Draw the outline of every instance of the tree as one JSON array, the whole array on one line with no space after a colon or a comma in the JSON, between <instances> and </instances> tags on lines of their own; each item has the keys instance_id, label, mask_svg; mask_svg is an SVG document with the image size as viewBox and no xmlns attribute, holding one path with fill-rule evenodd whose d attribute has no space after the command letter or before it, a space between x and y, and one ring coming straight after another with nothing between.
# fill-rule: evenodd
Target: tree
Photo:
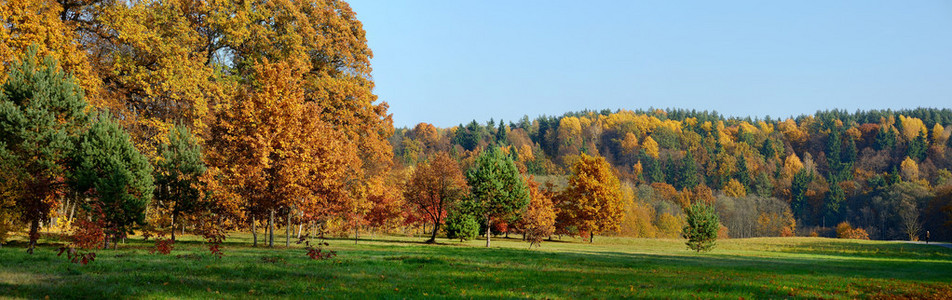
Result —
<instances>
[{"instance_id":1,"label":"tree","mask_svg":"<svg viewBox=\"0 0 952 300\"><path fill-rule=\"evenodd\" d=\"M432 234L427 243L434 243L439 230L439 226L443 223L448 209L452 207L466 196L468 187L466 183L466 179L462 173L457 162L450 158L446 152L438 152L430 161L419 164L407 182L404 194L405 199L434 224Z\"/></svg>"},{"instance_id":2,"label":"tree","mask_svg":"<svg viewBox=\"0 0 952 300\"><path fill-rule=\"evenodd\" d=\"M171 216L171 240L175 241L175 220L193 212L197 208L201 192L198 188L200 178L206 169L201 147L196 139L185 126L177 125L169 132L168 143L160 145L155 171L155 198L161 206L168 210Z\"/></svg>"},{"instance_id":3,"label":"tree","mask_svg":"<svg viewBox=\"0 0 952 300\"><path fill-rule=\"evenodd\" d=\"M910 241L918 241L920 232L922 229L922 225L920 221L918 208L915 199L905 197L900 201L898 214L900 218L902 229Z\"/></svg>"},{"instance_id":4,"label":"tree","mask_svg":"<svg viewBox=\"0 0 952 300\"><path fill-rule=\"evenodd\" d=\"M336 128L318 118L322 108L312 103L305 102L304 91L301 81L300 68L282 62L261 64L254 71L255 85L240 91L237 99L222 110L212 131L214 137L208 157L212 165L221 169L223 182L244 199L244 207L253 223L261 217L267 216L269 227L269 245L273 246L273 215L278 212L290 213L292 208L302 211L305 219L315 221L331 212L353 214L355 205L348 205L355 200L347 189L357 187L359 162L355 156L345 154L357 152L356 146L348 142Z\"/></svg>"},{"instance_id":5,"label":"tree","mask_svg":"<svg viewBox=\"0 0 952 300\"><path fill-rule=\"evenodd\" d=\"M492 147L481 153L476 159L473 165L467 172L466 177L471 190L471 194L475 214L482 217L487 227L486 232L486 246L490 247L491 226L493 220L522 209L528 205L530 197L527 185L518 171L511 157L504 155L497 147Z\"/></svg>"},{"instance_id":6,"label":"tree","mask_svg":"<svg viewBox=\"0 0 952 300\"><path fill-rule=\"evenodd\" d=\"M77 147L72 154L75 171L69 179L76 191L91 196L92 202L88 204L93 211L101 210L106 237L105 248L111 239L114 243L132 231L132 225L145 225L145 210L152 198L154 189L152 173L153 169L146 157L135 148L129 135L115 122L109 118L107 114L99 114L98 118L81 137Z\"/></svg>"},{"instance_id":7,"label":"tree","mask_svg":"<svg viewBox=\"0 0 952 300\"><path fill-rule=\"evenodd\" d=\"M719 219L714 210L713 206L701 203L695 203L685 210L687 224L683 229L683 236L689 240L686 243L689 248L698 252L711 250L714 246L718 235L719 226Z\"/></svg>"},{"instance_id":8,"label":"tree","mask_svg":"<svg viewBox=\"0 0 952 300\"><path fill-rule=\"evenodd\" d=\"M579 231L589 233L590 242L593 242L593 236L599 232L618 230L618 226L622 216L622 206L619 192L620 184L611 167L603 157L594 157L582 154L572 168L572 175L569 179L568 186L564 192L572 218Z\"/></svg>"},{"instance_id":9,"label":"tree","mask_svg":"<svg viewBox=\"0 0 952 300\"><path fill-rule=\"evenodd\" d=\"M554 233L555 227L556 212L550 195L545 191L539 189L539 183L535 181L532 176L527 180L531 199L526 211L523 215L522 220L526 239L530 242L530 248L534 245L540 245L543 239L549 237Z\"/></svg>"},{"instance_id":10,"label":"tree","mask_svg":"<svg viewBox=\"0 0 952 300\"><path fill-rule=\"evenodd\" d=\"M457 238L461 241L472 239L478 236L480 227L478 222L475 217L468 213L461 211L455 211L450 213L446 221L446 230L448 238Z\"/></svg>"},{"instance_id":11,"label":"tree","mask_svg":"<svg viewBox=\"0 0 952 300\"><path fill-rule=\"evenodd\" d=\"M7 74L7 80L0 89L0 155L5 161L5 180L11 180L6 188L20 190L16 192L4 191L4 195L13 196L22 221L29 224L29 243L28 250L31 254L39 236L40 221L48 218L56 198L64 192L65 183L62 179L69 175L68 154L72 150L81 131L89 122L83 90L75 83L73 78L57 67L57 63L51 57L45 57L42 63L37 61L37 47L31 47L20 61L12 64Z\"/></svg>"}]
</instances>

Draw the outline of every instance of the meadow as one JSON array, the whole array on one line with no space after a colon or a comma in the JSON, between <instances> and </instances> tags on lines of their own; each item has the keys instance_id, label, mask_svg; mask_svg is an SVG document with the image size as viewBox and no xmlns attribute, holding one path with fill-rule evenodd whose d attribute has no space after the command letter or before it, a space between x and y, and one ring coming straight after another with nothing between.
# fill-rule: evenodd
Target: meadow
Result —
<instances>
[{"instance_id":1,"label":"meadow","mask_svg":"<svg viewBox=\"0 0 952 300\"><path fill-rule=\"evenodd\" d=\"M282 239L275 249L250 247L249 235L233 234L224 247L224 258L213 257L196 237L186 236L178 242L170 255L149 254L152 243L134 237L114 250L98 250L96 260L88 265L76 265L57 255L58 247L50 240L32 255L27 254L20 240L0 247L0 296L15 298L258 298L426 298L542 298L559 299L604 298L948 298L952 297L952 249L933 245L818 238L762 238L721 240L709 254L688 251L681 240L641 239L603 237L590 244L574 238L544 243L541 248L529 249L522 240L498 238L490 249L484 248L484 241L457 241L441 239L436 245L420 243L424 238L397 236L378 236L360 240L356 245L352 239L329 240L329 248L339 255L326 260L310 260L300 245L284 248Z\"/></svg>"}]
</instances>

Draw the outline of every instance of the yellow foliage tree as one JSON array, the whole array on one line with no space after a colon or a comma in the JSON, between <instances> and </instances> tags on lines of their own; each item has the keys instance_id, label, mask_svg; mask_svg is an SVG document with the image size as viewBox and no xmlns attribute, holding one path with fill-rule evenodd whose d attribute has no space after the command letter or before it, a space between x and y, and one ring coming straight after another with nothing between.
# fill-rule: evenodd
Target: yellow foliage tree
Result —
<instances>
[{"instance_id":1,"label":"yellow foliage tree","mask_svg":"<svg viewBox=\"0 0 952 300\"><path fill-rule=\"evenodd\" d=\"M737 198L746 197L746 190L744 186L737 180L732 178L724 187L723 189L726 196Z\"/></svg>"},{"instance_id":2,"label":"yellow foliage tree","mask_svg":"<svg viewBox=\"0 0 952 300\"><path fill-rule=\"evenodd\" d=\"M901 163L901 173L903 178L907 181L915 181L919 179L919 168L917 163L909 157L906 157Z\"/></svg>"},{"instance_id":3,"label":"yellow foliage tree","mask_svg":"<svg viewBox=\"0 0 952 300\"><path fill-rule=\"evenodd\" d=\"M619 193L619 182L612 168L603 157L593 157L583 153L572 167L572 175L569 180L564 199L570 201L567 206L570 210L571 218L581 232L589 232L590 242L593 241L593 237L597 232L617 231L622 215L621 199Z\"/></svg>"},{"instance_id":4,"label":"yellow foliage tree","mask_svg":"<svg viewBox=\"0 0 952 300\"><path fill-rule=\"evenodd\" d=\"M659 156L659 146L657 142L652 138L650 136L646 137L642 143L642 147L647 155L648 155L654 158L658 158Z\"/></svg>"}]
</instances>

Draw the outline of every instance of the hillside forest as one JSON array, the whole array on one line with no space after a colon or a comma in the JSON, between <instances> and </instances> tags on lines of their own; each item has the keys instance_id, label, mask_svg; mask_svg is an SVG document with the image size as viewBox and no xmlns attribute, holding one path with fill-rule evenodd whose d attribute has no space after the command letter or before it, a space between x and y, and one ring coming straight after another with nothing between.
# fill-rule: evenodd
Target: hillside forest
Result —
<instances>
[{"instance_id":1,"label":"hillside forest","mask_svg":"<svg viewBox=\"0 0 952 300\"><path fill-rule=\"evenodd\" d=\"M351 237L382 233L467 239L505 235L521 238L535 246L548 239L610 235L650 238L682 238L688 209L696 205L712 207L719 218L719 237L808 236L916 240L952 240L952 110L927 108L903 110L825 111L783 119L722 116L716 112L673 109L583 111L554 116L468 123L443 129L424 122L410 128L394 128L387 103L373 94L372 57L362 26L347 3L339 0L271 1L87 1L5 0L0 15L0 246L17 234L25 235L30 252L42 236L68 235L73 250L113 247L134 234L154 239L159 252L170 249L181 232L203 236L213 254L232 231L252 232L254 246L328 236ZM631 107L663 106L658 103L631 103Z\"/></svg>"}]
</instances>

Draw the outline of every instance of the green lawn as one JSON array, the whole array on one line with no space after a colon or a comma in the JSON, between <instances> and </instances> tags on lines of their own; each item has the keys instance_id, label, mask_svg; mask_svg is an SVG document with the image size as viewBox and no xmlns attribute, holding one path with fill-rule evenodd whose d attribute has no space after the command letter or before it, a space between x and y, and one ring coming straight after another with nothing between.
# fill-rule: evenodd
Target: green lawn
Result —
<instances>
[{"instance_id":1,"label":"green lawn","mask_svg":"<svg viewBox=\"0 0 952 300\"><path fill-rule=\"evenodd\" d=\"M257 298L261 297L382 298L462 297L467 298L554 298L577 299L630 297L666 298L897 298L952 298L952 248L892 242L852 241L817 238L769 238L721 240L712 252L698 254L687 250L682 241L596 237L594 245L574 239L544 243L541 248L527 249L527 243L517 240L495 239L491 249L480 247L485 241L464 242L441 240L439 245L420 244L425 238L380 236L355 243L351 240L331 240L330 248L339 252L337 257L322 261L308 259L299 245L285 250L283 238L276 249L251 248L248 234L230 237L222 260L209 255L202 244L193 240L179 242L171 255L149 255L150 244L134 239L114 250L98 250L96 261L86 266L72 264L56 254L56 246L48 244L29 256L19 241L0 247L0 296L31 298L85 297L90 298Z\"/></svg>"}]
</instances>

